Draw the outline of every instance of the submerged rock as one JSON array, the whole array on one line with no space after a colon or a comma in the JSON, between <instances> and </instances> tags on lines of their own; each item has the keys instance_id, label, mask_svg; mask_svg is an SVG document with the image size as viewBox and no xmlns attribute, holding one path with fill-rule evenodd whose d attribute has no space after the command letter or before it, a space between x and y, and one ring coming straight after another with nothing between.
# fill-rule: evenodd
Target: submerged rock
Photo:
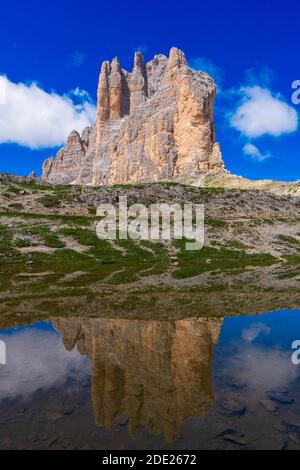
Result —
<instances>
[{"instance_id":1,"label":"submerged rock","mask_svg":"<svg viewBox=\"0 0 300 470\"><path fill-rule=\"evenodd\" d=\"M244 414L247 408L243 405L234 400L225 400L221 405L219 412L224 415L233 416L240 416Z\"/></svg>"},{"instance_id":2,"label":"submerged rock","mask_svg":"<svg viewBox=\"0 0 300 470\"><path fill-rule=\"evenodd\" d=\"M290 404L294 403L294 399L286 392L272 392L268 394L268 398L273 401L280 404Z\"/></svg>"},{"instance_id":3,"label":"submerged rock","mask_svg":"<svg viewBox=\"0 0 300 470\"><path fill-rule=\"evenodd\" d=\"M274 412L278 410L278 408L274 402L272 400L264 399L265 400L261 400L260 403L266 410L270 412Z\"/></svg>"}]
</instances>

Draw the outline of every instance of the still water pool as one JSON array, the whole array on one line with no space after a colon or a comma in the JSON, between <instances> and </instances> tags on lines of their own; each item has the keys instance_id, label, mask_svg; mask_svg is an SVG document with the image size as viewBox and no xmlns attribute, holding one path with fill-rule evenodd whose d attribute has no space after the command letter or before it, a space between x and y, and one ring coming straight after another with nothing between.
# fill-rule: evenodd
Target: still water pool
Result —
<instances>
[{"instance_id":1,"label":"still water pool","mask_svg":"<svg viewBox=\"0 0 300 470\"><path fill-rule=\"evenodd\" d=\"M91 318L53 318L48 321L0 331L0 339L6 346L6 365L0 365L0 449L286 449L300 449L300 366L292 362L292 343L300 338L300 310L268 313L263 315L220 318L191 318L175 321L155 321Z\"/></svg>"}]
</instances>

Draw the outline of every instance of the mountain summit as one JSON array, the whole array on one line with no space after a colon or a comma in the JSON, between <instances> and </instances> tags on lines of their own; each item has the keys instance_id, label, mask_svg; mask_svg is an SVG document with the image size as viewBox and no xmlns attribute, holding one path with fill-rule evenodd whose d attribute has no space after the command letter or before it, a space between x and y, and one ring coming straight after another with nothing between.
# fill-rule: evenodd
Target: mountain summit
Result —
<instances>
[{"instance_id":1,"label":"mountain summit","mask_svg":"<svg viewBox=\"0 0 300 470\"><path fill-rule=\"evenodd\" d=\"M97 119L94 125L85 129L81 135L76 131L72 131L64 148L59 151L56 157L47 159L43 166L42 180L53 183L74 183L79 184L108 185L172 180L181 181L192 181L207 173L217 173L225 169L220 148L216 140L214 121L214 100L216 92L216 86L212 78L205 73L193 71L189 68L184 53L176 48L172 48L168 59L165 55L156 55L152 61L145 63L143 56L139 51L135 53L133 69L130 73L122 68L118 58L110 62L106 61L102 63L98 89Z\"/></svg>"}]
</instances>

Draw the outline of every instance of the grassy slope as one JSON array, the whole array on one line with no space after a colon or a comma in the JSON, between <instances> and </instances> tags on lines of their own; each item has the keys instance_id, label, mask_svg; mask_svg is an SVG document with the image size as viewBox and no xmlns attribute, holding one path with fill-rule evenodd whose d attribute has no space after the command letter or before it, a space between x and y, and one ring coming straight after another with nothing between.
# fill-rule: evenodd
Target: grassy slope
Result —
<instances>
[{"instance_id":1,"label":"grassy slope","mask_svg":"<svg viewBox=\"0 0 300 470\"><path fill-rule=\"evenodd\" d=\"M154 185L142 185L106 189L109 196L118 191L140 191L146 204L152 202L152 190L163 198L177 192L188 200L210 204L213 199L223 217L214 215L214 203L206 219L209 241L202 250L193 252L186 251L183 245L185 241L175 241L172 247L157 243L142 242L138 244L130 240L118 241L115 246L97 238L95 231L96 218L93 205L84 200L84 189L65 186L50 187L27 184L16 184L8 183L1 186L0 241L0 290L10 296L54 295L58 292L63 292L67 295L84 295L98 284L116 285L132 283L142 278L167 272L175 279L186 279L205 273L217 273L221 271L234 275L241 273L252 267L263 267L277 264L283 267L280 274L292 278L298 276L299 250L299 239L289 235L287 239L282 235L275 240L281 256L276 256L260 248L255 252L256 241L250 240L250 245L243 239L249 237L249 226L254 227L255 235L267 226L271 227L278 222L274 216L247 221L233 220L227 215L234 213L238 200L243 209L249 204L247 191L234 191L224 194L224 188L214 188L207 189L185 188L176 184ZM274 214L278 214L280 200L274 199ZM249 201L255 200L255 194L249 193ZM65 239L73 240L73 246L66 244ZM38 251L27 251L34 246ZM293 219L290 224L295 225Z\"/></svg>"}]
</instances>

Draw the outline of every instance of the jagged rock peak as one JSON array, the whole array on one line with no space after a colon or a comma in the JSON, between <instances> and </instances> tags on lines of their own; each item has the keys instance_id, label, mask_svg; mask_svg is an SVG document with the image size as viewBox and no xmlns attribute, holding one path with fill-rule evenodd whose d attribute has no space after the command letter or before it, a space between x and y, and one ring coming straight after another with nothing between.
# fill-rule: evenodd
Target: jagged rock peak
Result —
<instances>
[{"instance_id":1,"label":"jagged rock peak","mask_svg":"<svg viewBox=\"0 0 300 470\"><path fill-rule=\"evenodd\" d=\"M105 61L102 63L100 75L100 79L109 75L111 70L111 66L109 61Z\"/></svg>"},{"instance_id":2,"label":"jagged rock peak","mask_svg":"<svg viewBox=\"0 0 300 470\"><path fill-rule=\"evenodd\" d=\"M144 58L141 52L136 52L134 58L134 66L131 77L130 82L130 110L133 111L141 104L145 102L145 101L148 96L148 83L147 70Z\"/></svg>"},{"instance_id":3,"label":"jagged rock peak","mask_svg":"<svg viewBox=\"0 0 300 470\"><path fill-rule=\"evenodd\" d=\"M174 47L170 49L169 60L168 64L170 68L173 67L179 67L177 68L183 67L187 67L188 64L184 53L179 49L178 49L175 47Z\"/></svg>"},{"instance_id":4,"label":"jagged rock peak","mask_svg":"<svg viewBox=\"0 0 300 470\"><path fill-rule=\"evenodd\" d=\"M98 87L97 119L94 126L84 131L81 136L75 130L71 133L65 148L60 151L55 158L45 162L43 169L43 179L57 183L75 182L79 184L120 184L166 180L193 181L202 174L219 172L225 169L219 144L217 143L214 122L214 101L216 86L212 78L207 75L189 69L185 54L174 46L167 57L160 53L146 64L142 52L135 52L132 72L123 69L118 58L102 63Z\"/></svg>"},{"instance_id":5,"label":"jagged rock peak","mask_svg":"<svg viewBox=\"0 0 300 470\"><path fill-rule=\"evenodd\" d=\"M32 179L33 180L37 179L36 178L36 174L34 170L30 172L28 176L28 178Z\"/></svg>"},{"instance_id":6,"label":"jagged rock peak","mask_svg":"<svg viewBox=\"0 0 300 470\"><path fill-rule=\"evenodd\" d=\"M75 142L79 142L81 141L80 134L75 130L73 130L70 134L67 141L68 143L69 144Z\"/></svg>"},{"instance_id":7,"label":"jagged rock peak","mask_svg":"<svg viewBox=\"0 0 300 470\"><path fill-rule=\"evenodd\" d=\"M114 72L114 71L121 72L121 65L118 57L116 57L112 60L111 67L111 71Z\"/></svg>"}]
</instances>

